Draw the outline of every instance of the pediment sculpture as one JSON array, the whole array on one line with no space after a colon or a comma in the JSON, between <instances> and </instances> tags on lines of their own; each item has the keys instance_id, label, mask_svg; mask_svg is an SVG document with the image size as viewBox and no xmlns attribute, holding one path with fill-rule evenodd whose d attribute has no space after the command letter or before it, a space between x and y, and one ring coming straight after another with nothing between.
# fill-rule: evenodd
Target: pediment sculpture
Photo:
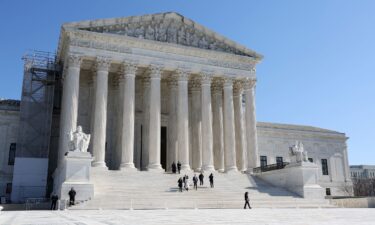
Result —
<instances>
[{"instance_id":1,"label":"pediment sculpture","mask_svg":"<svg viewBox=\"0 0 375 225\"><path fill-rule=\"evenodd\" d=\"M68 135L69 145L69 151L80 152L87 152L90 140L90 134L86 134L82 131L82 127L78 125L76 131L71 131L66 135Z\"/></svg>"}]
</instances>

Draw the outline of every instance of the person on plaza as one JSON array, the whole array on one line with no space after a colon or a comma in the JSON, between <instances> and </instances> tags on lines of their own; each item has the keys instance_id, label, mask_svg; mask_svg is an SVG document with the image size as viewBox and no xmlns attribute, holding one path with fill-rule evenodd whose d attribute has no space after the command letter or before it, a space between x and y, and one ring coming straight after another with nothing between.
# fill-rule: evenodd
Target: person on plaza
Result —
<instances>
[{"instance_id":1,"label":"person on plaza","mask_svg":"<svg viewBox=\"0 0 375 225\"><path fill-rule=\"evenodd\" d=\"M197 190L198 176L197 178L196 173L193 178L193 182L195 190Z\"/></svg>"},{"instance_id":2,"label":"person on plaza","mask_svg":"<svg viewBox=\"0 0 375 225\"><path fill-rule=\"evenodd\" d=\"M174 173L175 175L176 171L176 166L175 162L173 162L171 167L172 169L172 173Z\"/></svg>"},{"instance_id":3,"label":"person on plaza","mask_svg":"<svg viewBox=\"0 0 375 225\"><path fill-rule=\"evenodd\" d=\"M202 172L201 172L199 176L200 185L203 185L204 181L204 176Z\"/></svg>"},{"instance_id":4,"label":"person on plaza","mask_svg":"<svg viewBox=\"0 0 375 225\"><path fill-rule=\"evenodd\" d=\"M178 172L180 175L181 168L181 164L178 160L177 166Z\"/></svg>"},{"instance_id":5,"label":"person on plaza","mask_svg":"<svg viewBox=\"0 0 375 225\"><path fill-rule=\"evenodd\" d=\"M183 181L181 177L180 177L178 181L178 183L179 191L182 192Z\"/></svg>"},{"instance_id":6,"label":"person on plaza","mask_svg":"<svg viewBox=\"0 0 375 225\"><path fill-rule=\"evenodd\" d=\"M211 188L215 187L214 186L214 177L212 173L211 173L209 177L209 180Z\"/></svg>"},{"instance_id":7,"label":"person on plaza","mask_svg":"<svg viewBox=\"0 0 375 225\"><path fill-rule=\"evenodd\" d=\"M187 178L190 178L186 175L183 177L185 178L184 183L184 187L187 192L189 189L189 179Z\"/></svg>"},{"instance_id":8,"label":"person on plaza","mask_svg":"<svg viewBox=\"0 0 375 225\"><path fill-rule=\"evenodd\" d=\"M248 191L247 193L246 191L244 196L245 202L244 208L245 210L247 205L249 208L250 210L251 208L249 202Z\"/></svg>"},{"instance_id":9,"label":"person on plaza","mask_svg":"<svg viewBox=\"0 0 375 225\"><path fill-rule=\"evenodd\" d=\"M73 205L75 204L75 200L76 192L73 187L72 187L68 194L70 199L69 200L69 206Z\"/></svg>"},{"instance_id":10,"label":"person on plaza","mask_svg":"<svg viewBox=\"0 0 375 225\"><path fill-rule=\"evenodd\" d=\"M57 196L54 192L51 197L51 210L56 210L57 203L58 199L58 194Z\"/></svg>"}]
</instances>

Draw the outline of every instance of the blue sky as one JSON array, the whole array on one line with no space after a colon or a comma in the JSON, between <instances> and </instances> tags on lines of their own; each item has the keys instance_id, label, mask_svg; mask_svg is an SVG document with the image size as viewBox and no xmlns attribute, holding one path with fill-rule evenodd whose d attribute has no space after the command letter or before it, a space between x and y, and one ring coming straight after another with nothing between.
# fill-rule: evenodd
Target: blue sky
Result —
<instances>
[{"instance_id":1,"label":"blue sky","mask_svg":"<svg viewBox=\"0 0 375 225\"><path fill-rule=\"evenodd\" d=\"M310 125L335 130L346 133L348 137L349 157L350 164L375 164L375 103L375 1L367 0L313 0L307 1L293 0L275 1L245 0L188 0L139 0L135 1L115 0L76 0L52 1L1 0L0 5L0 97L20 99L23 71L22 55L29 49L43 50L52 52L56 50L61 24L65 22L102 18L120 17L170 11L175 11L215 31L264 55L264 59L257 69L258 82L257 87L257 119L261 121Z\"/></svg>"}]
</instances>

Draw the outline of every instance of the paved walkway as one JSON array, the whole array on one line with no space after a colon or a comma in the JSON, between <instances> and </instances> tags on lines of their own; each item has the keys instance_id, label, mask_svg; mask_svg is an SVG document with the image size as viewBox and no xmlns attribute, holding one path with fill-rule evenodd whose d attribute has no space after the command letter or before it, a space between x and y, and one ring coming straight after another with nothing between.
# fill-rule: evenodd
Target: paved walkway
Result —
<instances>
[{"instance_id":1,"label":"paved walkway","mask_svg":"<svg viewBox=\"0 0 375 225\"><path fill-rule=\"evenodd\" d=\"M375 225L375 209L344 209L341 208L337 209L255 209L249 210L231 209L183 210L103 210L49 211L6 211L0 212L0 225L19 225L23 224L52 225L107 225L128 224L141 225L158 224L168 225L173 224L179 225L188 224L209 224L229 224L233 225L246 224L262 224L273 225L280 224L303 225L321 224L338 225L350 224L353 225Z\"/></svg>"}]
</instances>

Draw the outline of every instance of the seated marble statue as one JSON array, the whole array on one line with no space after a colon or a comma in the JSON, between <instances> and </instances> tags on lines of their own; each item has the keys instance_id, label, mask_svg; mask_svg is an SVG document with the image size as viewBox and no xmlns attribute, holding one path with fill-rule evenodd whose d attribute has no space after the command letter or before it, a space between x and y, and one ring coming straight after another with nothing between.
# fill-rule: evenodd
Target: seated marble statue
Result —
<instances>
[{"instance_id":1,"label":"seated marble statue","mask_svg":"<svg viewBox=\"0 0 375 225\"><path fill-rule=\"evenodd\" d=\"M291 157L291 161L294 162L300 162L304 161L307 162L308 160L307 152L304 150L304 146L303 146L302 142L296 141L296 144L291 147L290 149L291 149L290 153Z\"/></svg>"},{"instance_id":2,"label":"seated marble statue","mask_svg":"<svg viewBox=\"0 0 375 225\"><path fill-rule=\"evenodd\" d=\"M82 128L81 126L77 126L77 128L75 132L71 131L68 133L69 143L69 150L72 151L87 152L90 140L90 134L86 134L82 132Z\"/></svg>"}]
</instances>

